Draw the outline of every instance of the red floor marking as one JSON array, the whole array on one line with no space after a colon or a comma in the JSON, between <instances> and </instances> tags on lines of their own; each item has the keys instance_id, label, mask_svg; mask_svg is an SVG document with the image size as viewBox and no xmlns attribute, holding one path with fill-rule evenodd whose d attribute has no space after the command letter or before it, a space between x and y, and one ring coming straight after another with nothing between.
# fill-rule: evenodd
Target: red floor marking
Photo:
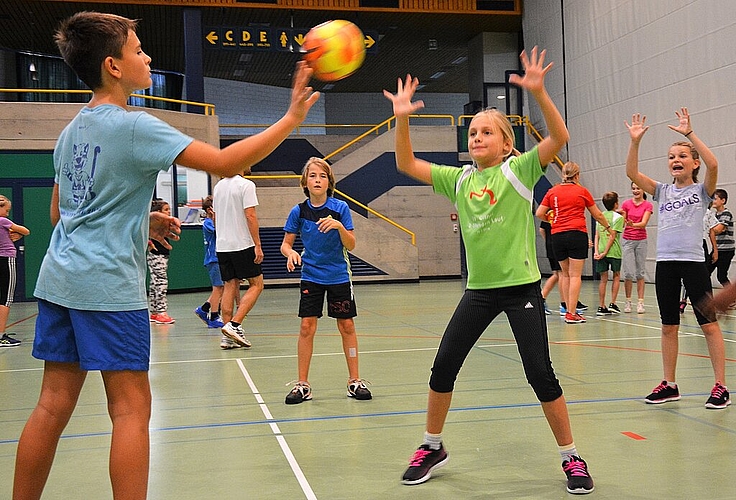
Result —
<instances>
[{"instance_id":1,"label":"red floor marking","mask_svg":"<svg viewBox=\"0 0 736 500\"><path fill-rule=\"evenodd\" d=\"M635 440L646 440L646 438L642 436L635 433L626 431L621 433L626 436Z\"/></svg>"}]
</instances>

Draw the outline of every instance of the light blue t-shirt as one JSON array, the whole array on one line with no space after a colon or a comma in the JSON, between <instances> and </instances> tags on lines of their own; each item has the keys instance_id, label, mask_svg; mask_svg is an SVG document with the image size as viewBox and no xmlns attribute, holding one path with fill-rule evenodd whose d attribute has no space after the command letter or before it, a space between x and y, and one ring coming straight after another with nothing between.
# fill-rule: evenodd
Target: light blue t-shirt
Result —
<instances>
[{"instance_id":1,"label":"light blue t-shirt","mask_svg":"<svg viewBox=\"0 0 736 500\"><path fill-rule=\"evenodd\" d=\"M122 311L147 309L146 285L146 251L150 205L158 173L169 168L176 157L194 140L162 121L144 112L130 112L118 106L106 104L92 108L84 107L62 132L54 150L55 181L59 186L59 202L60 220L54 228L48 250L42 262L34 296L68 308L98 311Z\"/></svg>"},{"instance_id":2,"label":"light blue t-shirt","mask_svg":"<svg viewBox=\"0 0 736 500\"><path fill-rule=\"evenodd\" d=\"M338 230L331 230L325 233L319 231L317 224L320 218L331 217L341 222L347 231L354 230L351 213L347 203L329 196L324 205L314 208L308 199L292 208L285 224L284 231L288 233L299 234L303 243L301 279L307 281L327 285L346 283L351 280L351 270L348 253L341 240Z\"/></svg>"},{"instance_id":3,"label":"light blue t-shirt","mask_svg":"<svg viewBox=\"0 0 736 500\"><path fill-rule=\"evenodd\" d=\"M657 261L682 261L705 262L702 244L703 236L703 219L708 209L708 205L712 200L702 183L697 183L681 188L676 188L674 184L657 183L653 199L658 202L658 214Z\"/></svg>"}]
</instances>

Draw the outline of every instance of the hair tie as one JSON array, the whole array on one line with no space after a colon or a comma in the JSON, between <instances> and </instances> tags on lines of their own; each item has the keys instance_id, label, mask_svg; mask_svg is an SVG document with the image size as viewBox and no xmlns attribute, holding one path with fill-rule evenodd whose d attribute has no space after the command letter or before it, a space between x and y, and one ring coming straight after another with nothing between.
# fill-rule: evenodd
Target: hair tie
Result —
<instances>
[{"instance_id":1,"label":"hair tie","mask_svg":"<svg viewBox=\"0 0 736 500\"><path fill-rule=\"evenodd\" d=\"M685 134L684 133L684 137L688 137L693 131L692 129L691 131Z\"/></svg>"}]
</instances>

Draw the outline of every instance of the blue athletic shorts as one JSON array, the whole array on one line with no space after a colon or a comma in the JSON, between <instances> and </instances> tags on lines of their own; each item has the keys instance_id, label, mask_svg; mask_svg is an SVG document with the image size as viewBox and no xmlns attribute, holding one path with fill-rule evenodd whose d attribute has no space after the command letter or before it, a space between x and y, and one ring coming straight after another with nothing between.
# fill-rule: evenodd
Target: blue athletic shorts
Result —
<instances>
[{"instance_id":1,"label":"blue athletic shorts","mask_svg":"<svg viewBox=\"0 0 736 500\"><path fill-rule=\"evenodd\" d=\"M210 280L212 286L219 287L224 286L224 282L222 281L219 264L218 262L213 262L205 266L208 272Z\"/></svg>"},{"instance_id":2,"label":"blue athletic shorts","mask_svg":"<svg viewBox=\"0 0 736 500\"><path fill-rule=\"evenodd\" d=\"M32 354L35 358L53 362L78 363L82 370L119 371L126 370L145 371L149 370L150 352L150 323L147 309L115 312L78 310L68 308L39 299L34 342Z\"/></svg>"}]
</instances>

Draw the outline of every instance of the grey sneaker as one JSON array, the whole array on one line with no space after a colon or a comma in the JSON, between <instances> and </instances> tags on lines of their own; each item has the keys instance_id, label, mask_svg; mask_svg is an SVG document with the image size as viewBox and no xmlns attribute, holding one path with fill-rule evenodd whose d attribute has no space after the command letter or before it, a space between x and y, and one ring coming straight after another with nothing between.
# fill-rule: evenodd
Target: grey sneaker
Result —
<instances>
[{"instance_id":1,"label":"grey sneaker","mask_svg":"<svg viewBox=\"0 0 736 500\"><path fill-rule=\"evenodd\" d=\"M235 327L232 323L233 322L229 322L221 328L222 333L231 340L243 347L248 348L252 346L251 342L246 338L241 324Z\"/></svg>"}]
</instances>

